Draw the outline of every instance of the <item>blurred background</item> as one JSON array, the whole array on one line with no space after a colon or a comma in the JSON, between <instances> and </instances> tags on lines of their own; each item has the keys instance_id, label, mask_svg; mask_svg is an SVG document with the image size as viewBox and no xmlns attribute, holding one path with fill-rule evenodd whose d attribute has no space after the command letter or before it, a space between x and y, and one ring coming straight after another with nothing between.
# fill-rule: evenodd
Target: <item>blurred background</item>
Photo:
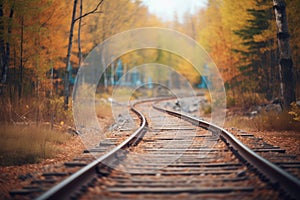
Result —
<instances>
[{"instance_id":1,"label":"blurred background","mask_svg":"<svg viewBox=\"0 0 300 200\"><path fill-rule=\"evenodd\" d=\"M191 0L184 1L174 0L106 0L102 1L88 0L62 1L42 0L0 0L0 20L1 78L0 92L1 98L0 121L11 123L32 123L39 124L46 121L52 124L72 124L72 116L71 109L66 109L66 97L71 95L77 71L85 56L97 45L115 34L136 28L147 27L159 27L172 29L187 35L200 44L205 49L217 66L224 81L227 95L227 108L242 110L242 114L256 113L260 111L258 106L280 102L281 96L280 92L279 53L277 38L277 30L272 1L262 0L205 0L201 1ZM106 99L110 97L114 87L121 76L136 66L146 63L157 63L169 65L178 73L185 77L195 89L205 94L208 82L208 77L198 75L189 62L175 54L157 49L145 49L126 53L117 59L113 60L100 80L97 92L98 97ZM296 97L300 97L300 60L299 56L300 34L299 27L300 17L298 13L300 5L299 0L286 0L286 7L292 54ZM149 70L150 78L132 70L122 84L127 87L136 86L142 83L149 83L147 90L152 87L150 83L159 75L159 71ZM296 98L292 108L286 112L285 117L289 121L298 121L299 109L296 102ZM171 80L168 84L176 84L176 80ZM67 106L72 106L70 99ZM168 79L172 74L164 76ZM149 96L151 92L143 92ZM74 29L69 29L72 23Z\"/></svg>"}]
</instances>

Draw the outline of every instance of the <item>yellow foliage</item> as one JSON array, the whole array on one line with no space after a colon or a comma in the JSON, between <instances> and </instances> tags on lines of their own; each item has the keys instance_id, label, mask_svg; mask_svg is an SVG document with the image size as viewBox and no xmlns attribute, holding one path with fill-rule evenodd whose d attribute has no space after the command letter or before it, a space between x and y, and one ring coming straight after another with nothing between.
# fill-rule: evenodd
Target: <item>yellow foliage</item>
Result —
<instances>
[{"instance_id":1,"label":"yellow foliage","mask_svg":"<svg viewBox=\"0 0 300 200\"><path fill-rule=\"evenodd\" d=\"M238 21L242 22L243 25L245 19L239 18L232 19L232 16L237 16L232 14L232 8L230 3L226 1L215 0L210 2L209 7L204 11L206 12L200 11L199 16L203 20L199 20L199 25L200 29L198 38L199 43L203 45L209 53L212 58L216 64L225 82L229 81L240 73L235 66L237 62L241 59L236 55L232 53L232 49L236 49L240 42L237 37L233 34L233 30L237 28ZM245 7L240 7L236 5L238 9L234 12L243 12L243 8L246 9ZM237 4L236 2L231 4Z\"/></svg>"},{"instance_id":2,"label":"yellow foliage","mask_svg":"<svg viewBox=\"0 0 300 200\"><path fill-rule=\"evenodd\" d=\"M295 103L297 102L293 102L292 104L291 102L291 111L287 112L290 113L288 114L294 117L292 118L296 121L299 121L300 123L300 107Z\"/></svg>"}]
</instances>

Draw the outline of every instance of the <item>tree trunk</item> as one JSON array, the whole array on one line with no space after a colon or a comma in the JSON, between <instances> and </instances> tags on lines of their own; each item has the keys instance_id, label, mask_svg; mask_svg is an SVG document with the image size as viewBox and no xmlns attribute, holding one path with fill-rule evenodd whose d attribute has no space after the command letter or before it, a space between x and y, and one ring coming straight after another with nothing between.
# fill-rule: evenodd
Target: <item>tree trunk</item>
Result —
<instances>
[{"instance_id":1,"label":"tree trunk","mask_svg":"<svg viewBox=\"0 0 300 200\"><path fill-rule=\"evenodd\" d=\"M19 73L18 90L18 96L20 100L22 96L23 76L23 51L24 35L24 17L21 17L21 27L20 44L20 58Z\"/></svg>"},{"instance_id":2,"label":"tree trunk","mask_svg":"<svg viewBox=\"0 0 300 200\"><path fill-rule=\"evenodd\" d=\"M99 1L99 2L95 8L95 9L82 15L82 13L79 14L81 15L77 18L75 18L76 14L76 9L78 0L74 0L73 10L71 24L70 30L69 41L68 49L66 66L65 75L64 82L65 80L64 87L64 107L66 111L68 109L69 101L70 88L69 77L71 66L70 68L71 63L70 60L71 56L72 44L73 34L75 22L78 20L81 20L82 18L94 13L96 13L99 7L100 7L104 0ZM79 31L79 41L80 39L80 29ZM82 0L81 2L81 7L82 5ZM80 45L80 40L79 42L79 47ZM82 11L83 10L79 11L82 12Z\"/></svg>"},{"instance_id":3,"label":"tree trunk","mask_svg":"<svg viewBox=\"0 0 300 200\"><path fill-rule=\"evenodd\" d=\"M71 24L70 29L69 40L67 56L66 68L65 72L64 85L64 107L66 111L68 108L69 103L70 85L69 81L70 67L69 67L71 64L70 60L71 56L72 44L73 35L75 20L76 11L77 3L78 0L74 0L73 10Z\"/></svg>"},{"instance_id":4,"label":"tree trunk","mask_svg":"<svg viewBox=\"0 0 300 200\"><path fill-rule=\"evenodd\" d=\"M104 77L104 87L106 92L108 92L108 86L107 75L107 71L104 71L103 75ZM102 66L105 66L106 61L105 63L105 58L103 55L101 60L102 62Z\"/></svg>"},{"instance_id":5,"label":"tree trunk","mask_svg":"<svg viewBox=\"0 0 300 200\"><path fill-rule=\"evenodd\" d=\"M283 101L283 105L285 109L289 107L291 102L295 101L296 97L295 96L295 86L293 69L293 65L290 46L289 44L289 40L290 36L288 30L288 26L286 12L286 5L284 0L273 0L274 9L275 13L276 21L278 32L278 42L280 55L279 64L281 84L281 93Z\"/></svg>"},{"instance_id":6,"label":"tree trunk","mask_svg":"<svg viewBox=\"0 0 300 200\"><path fill-rule=\"evenodd\" d=\"M83 7L83 3L82 1L84 0L80 0L80 11L79 18L80 16L78 27L78 54L79 64L78 64L80 68L80 66L82 61L82 57L81 42L81 33L82 17L81 19Z\"/></svg>"},{"instance_id":7,"label":"tree trunk","mask_svg":"<svg viewBox=\"0 0 300 200\"><path fill-rule=\"evenodd\" d=\"M14 4L11 8L9 17L8 30L8 39L6 43L6 48L5 59L4 61L5 67L2 79L3 83L6 83L7 82L8 68L9 70L10 60L10 41L12 30L12 20L14 12Z\"/></svg>"},{"instance_id":8,"label":"tree trunk","mask_svg":"<svg viewBox=\"0 0 300 200\"><path fill-rule=\"evenodd\" d=\"M8 71L9 67L10 59L10 40L12 29L12 20L14 12L14 4L13 4L10 10L9 19L7 30L8 38L4 45L4 38L2 37L1 36L0 41L1 61L0 60L1 67L1 84L6 84L7 82ZM4 34L4 29L3 20L0 21L0 33ZM3 6L1 2L0 5L0 17L3 19ZM1 87L1 92L3 92L2 89Z\"/></svg>"},{"instance_id":9,"label":"tree trunk","mask_svg":"<svg viewBox=\"0 0 300 200\"><path fill-rule=\"evenodd\" d=\"M2 75L4 71L5 65L4 67L5 53L5 48L4 33L4 29L3 12L3 5L1 0L0 2L0 60L1 74ZM2 79L3 79L1 75L1 83L2 83ZM1 89L2 91L2 88Z\"/></svg>"}]
</instances>

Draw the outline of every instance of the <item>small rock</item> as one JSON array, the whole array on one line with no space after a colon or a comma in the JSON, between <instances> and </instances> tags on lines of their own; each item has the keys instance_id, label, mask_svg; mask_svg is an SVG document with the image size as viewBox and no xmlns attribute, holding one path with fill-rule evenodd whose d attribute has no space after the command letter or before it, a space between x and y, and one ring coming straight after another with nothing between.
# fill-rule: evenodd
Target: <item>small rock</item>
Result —
<instances>
[{"instance_id":1,"label":"small rock","mask_svg":"<svg viewBox=\"0 0 300 200\"><path fill-rule=\"evenodd\" d=\"M25 174L27 175L19 175L18 178L19 179L23 181L24 181L29 178L32 178L32 175L29 173Z\"/></svg>"},{"instance_id":2,"label":"small rock","mask_svg":"<svg viewBox=\"0 0 300 200\"><path fill-rule=\"evenodd\" d=\"M255 110L255 111L250 112L250 116L253 117L257 115L258 113L259 112Z\"/></svg>"},{"instance_id":3,"label":"small rock","mask_svg":"<svg viewBox=\"0 0 300 200\"><path fill-rule=\"evenodd\" d=\"M283 102L278 98L277 98L273 100L272 103L273 104L281 104Z\"/></svg>"},{"instance_id":4,"label":"small rock","mask_svg":"<svg viewBox=\"0 0 300 200\"><path fill-rule=\"evenodd\" d=\"M280 104L268 104L265 108L265 109L267 112L274 111L279 112L277 113L282 112L282 108Z\"/></svg>"},{"instance_id":5,"label":"small rock","mask_svg":"<svg viewBox=\"0 0 300 200\"><path fill-rule=\"evenodd\" d=\"M244 170L242 171L237 172L237 176L240 177L242 177L246 175L246 172Z\"/></svg>"}]
</instances>

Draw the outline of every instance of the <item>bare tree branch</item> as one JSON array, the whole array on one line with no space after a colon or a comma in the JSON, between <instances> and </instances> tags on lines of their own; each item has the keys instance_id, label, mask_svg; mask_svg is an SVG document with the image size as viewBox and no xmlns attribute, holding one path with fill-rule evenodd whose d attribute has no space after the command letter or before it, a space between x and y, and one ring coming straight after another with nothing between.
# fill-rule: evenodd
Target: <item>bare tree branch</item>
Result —
<instances>
[{"instance_id":1,"label":"bare tree branch","mask_svg":"<svg viewBox=\"0 0 300 200\"><path fill-rule=\"evenodd\" d=\"M76 11L77 4L78 0L74 0L74 4L73 8L71 24L70 30L69 41L68 49L66 66L65 75L64 82L65 80L64 89L64 109L67 110L68 108L69 101L70 87L69 76L71 73L70 68L71 64L70 62L72 46L72 41L73 35L74 25L76 22L76 21L81 19L84 17L94 13L98 12L99 7L101 6L104 0L101 0L97 5L94 10L91 11L86 13L83 15L79 14L81 15L79 17L75 19ZM80 29L79 32L80 34Z\"/></svg>"},{"instance_id":2,"label":"bare tree branch","mask_svg":"<svg viewBox=\"0 0 300 200\"><path fill-rule=\"evenodd\" d=\"M78 20L83 18L91 14L99 13L103 13L101 11L97 11L102 4L104 0L101 0L93 10L86 13L81 16L80 16L74 20L74 23Z\"/></svg>"}]
</instances>

